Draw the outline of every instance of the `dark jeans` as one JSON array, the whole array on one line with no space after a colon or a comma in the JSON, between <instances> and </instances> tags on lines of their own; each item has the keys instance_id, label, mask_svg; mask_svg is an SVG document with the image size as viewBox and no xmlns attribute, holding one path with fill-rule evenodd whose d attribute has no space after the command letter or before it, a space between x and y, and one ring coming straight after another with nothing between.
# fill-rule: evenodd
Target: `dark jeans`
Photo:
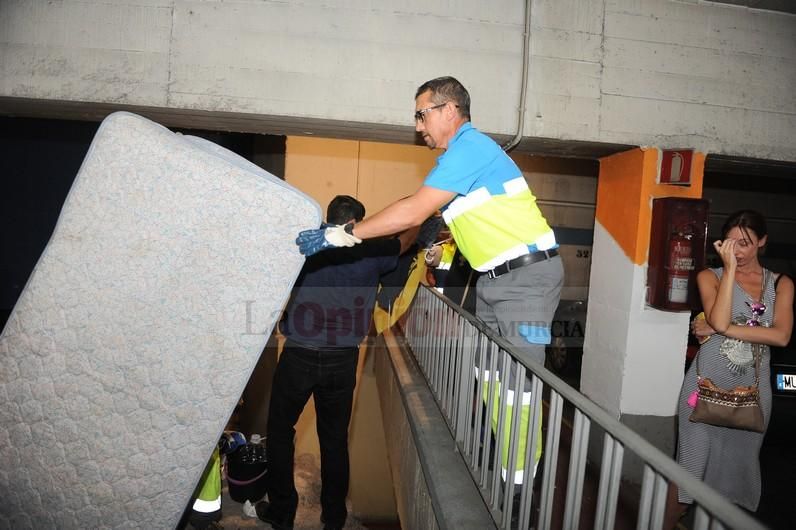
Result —
<instances>
[{"instance_id":1,"label":"dark jeans","mask_svg":"<svg viewBox=\"0 0 796 530\"><path fill-rule=\"evenodd\" d=\"M267 453L269 465L269 500L273 511L291 520L295 517L298 501L294 480L294 449L295 425L310 395L314 396L317 419L316 425L320 446L322 491L321 495L322 519L329 526L343 525L347 516L345 501L349 485L348 429L350 421L358 358L358 348L319 351L302 347L287 341L280 357L273 381L267 431Z\"/></svg>"}]
</instances>

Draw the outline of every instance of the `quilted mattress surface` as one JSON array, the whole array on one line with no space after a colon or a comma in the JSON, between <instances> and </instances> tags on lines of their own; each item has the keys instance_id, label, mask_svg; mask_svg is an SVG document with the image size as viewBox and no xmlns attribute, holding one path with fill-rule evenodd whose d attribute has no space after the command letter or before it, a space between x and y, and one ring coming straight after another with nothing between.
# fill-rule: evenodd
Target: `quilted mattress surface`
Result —
<instances>
[{"instance_id":1,"label":"quilted mattress surface","mask_svg":"<svg viewBox=\"0 0 796 530\"><path fill-rule=\"evenodd\" d=\"M294 243L297 232L320 224L320 210L314 201L258 167L210 142L176 133L132 113L114 113L101 124L61 212L57 226L0 336L0 528L175 528L215 445L243 390L304 262Z\"/></svg>"}]
</instances>

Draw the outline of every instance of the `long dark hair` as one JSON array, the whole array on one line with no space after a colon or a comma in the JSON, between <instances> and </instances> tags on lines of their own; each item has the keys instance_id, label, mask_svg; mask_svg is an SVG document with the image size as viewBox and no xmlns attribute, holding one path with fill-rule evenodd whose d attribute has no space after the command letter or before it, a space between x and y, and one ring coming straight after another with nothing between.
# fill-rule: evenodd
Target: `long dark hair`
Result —
<instances>
[{"instance_id":1,"label":"long dark hair","mask_svg":"<svg viewBox=\"0 0 796 530\"><path fill-rule=\"evenodd\" d=\"M759 241L767 235L767 225L764 216L758 212L753 210L739 210L729 215L722 228L722 237L726 239L728 232L737 226L745 236L749 239L749 231L753 231Z\"/></svg>"}]
</instances>

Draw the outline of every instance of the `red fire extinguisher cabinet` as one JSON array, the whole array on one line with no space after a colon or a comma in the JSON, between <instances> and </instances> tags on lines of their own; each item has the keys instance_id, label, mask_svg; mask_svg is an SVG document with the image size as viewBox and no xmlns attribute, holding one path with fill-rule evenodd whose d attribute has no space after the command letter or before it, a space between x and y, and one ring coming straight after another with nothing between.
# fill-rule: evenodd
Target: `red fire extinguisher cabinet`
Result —
<instances>
[{"instance_id":1,"label":"red fire extinguisher cabinet","mask_svg":"<svg viewBox=\"0 0 796 530\"><path fill-rule=\"evenodd\" d=\"M699 308L701 304L696 283L696 274L704 268L705 258L705 248L708 225L708 201L703 199L668 197L653 200L651 232L647 284L647 301L649 305L658 309L672 311L686 311Z\"/></svg>"}]
</instances>

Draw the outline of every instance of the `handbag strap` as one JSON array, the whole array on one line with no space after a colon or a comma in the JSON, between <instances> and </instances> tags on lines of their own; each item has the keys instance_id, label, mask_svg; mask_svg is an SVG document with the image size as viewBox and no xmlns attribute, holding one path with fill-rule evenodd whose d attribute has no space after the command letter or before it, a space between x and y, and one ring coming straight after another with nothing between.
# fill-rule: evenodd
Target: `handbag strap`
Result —
<instances>
[{"instance_id":1,"label":"handbag strap","mask_svg":"<svg viewBox=\"0 0 796 530\"><path fill-rule=\"evenodd\" d=\"M755 377L754 386L756 389L759 385L759 370L762 354L761 349L761 345L757 343L753 343L752 346L753 355L755 359Z\"/></svg>"},{"instance_id":2,"label":"handbag strap","mask_svg":"<svg viewBox=\"0 0 796 530\"><path fill-rule=\"evenodd\" d=\"M759 371L762 354L762 346L758 343L752 343L752 349L755 360L755 381L754 385L756 389L759 385ZM766 289L771 277L771 271L765 268L763 270L763 277L762 286L759 303L763 303Z\"/></svg>"},{"instance_id":3,"label":"handbag strap","mask_svg":"<svg viewBox=\"0 0 796 530\"><path fill-rule=\"evenodd\" d=\"M755 379L754 386L759 387L759 370L762 354L762 349L760 343L751 343L752 350L755 361ZM761 292L758 302L763 304L766 288L771 276L771 272L767 269L763 267L763 274ZM696 363L696 372L697 378L701 378L701 375L699 367L699 359L701 351L697 353L695 361Z\"/></svg>"}]
</instances>

